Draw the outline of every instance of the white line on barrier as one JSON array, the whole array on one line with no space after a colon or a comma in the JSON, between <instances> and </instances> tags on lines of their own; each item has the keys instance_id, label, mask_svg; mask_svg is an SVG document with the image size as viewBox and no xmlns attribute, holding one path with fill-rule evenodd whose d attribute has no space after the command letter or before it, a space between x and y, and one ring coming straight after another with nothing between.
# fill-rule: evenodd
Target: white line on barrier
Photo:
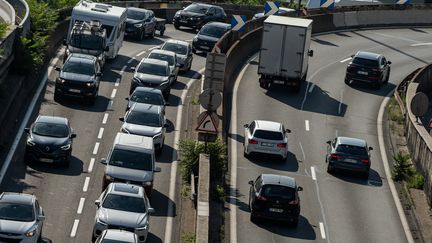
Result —
<instances>
[{"instance_id":1,"label":"white line on barrier","mask_svg":"<svg viewBox=\"0 0 432 243\"><path fill-rule=\"evenodd\" d=\"M73 225L71 232L70 237L72 237L72 238L76 236L76 234L78 227L79 223L79 219L75 219Z\"/></svg>"},{"instance_id":2,"label":"white line on barrier","mask_svg":"<svg viewBox=\"0 0 432 243\"><path fill-rule=\"evenodd\" d=\"M83 192L87 192L90 180L90 177L86 177L85 180L83 187Z\"/></svg>"},{"instance_id":3,"label":"white line on barrier","mask_svg":"<svg viewBox=\"0 0 432 243\"><path fill-rule=\"evenodd\" d=\"M95 161L95 158L91 158L90 161L88 169L88 173L91 173L93 169Z\"/></svg>"}]
</instances>

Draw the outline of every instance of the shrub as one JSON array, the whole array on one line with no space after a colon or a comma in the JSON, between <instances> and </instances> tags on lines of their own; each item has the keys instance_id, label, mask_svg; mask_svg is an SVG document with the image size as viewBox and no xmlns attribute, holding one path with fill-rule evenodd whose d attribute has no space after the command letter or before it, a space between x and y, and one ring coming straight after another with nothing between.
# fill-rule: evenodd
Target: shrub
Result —
<instances>
[{"instance_id":1,"label":"shrub","mask_svg":"<svg viewBox=\"0 0 432 243\"><path fill-rule=\"evenodd\" d=\"M225 197L225 191L223 186L218 184L215 189L215 191L216 199L221 202L223 202Z\"/></svg>"},{"instance_id":2,"label":"shrub","mask_svg":"<svg viewBox=\"0 0 432 243\"><path fill-rule=\"evenodd\" d=\"M418 173L415 173L407 179L407 184L409 188L422 189L423 189L424 183L425 181L424 176Z\"/></svg>"},{"instance_id":3,"label":"shrub","mask_svg":"<svg viewBox=\"0 0 432 243\"><path fill-rule=\"evenodd\" d=\"M182 232L181 237L181 242L184 243L195 243L196 241L196 237L194 233L192 232Z\"/></svg>"},{"instance_id":4,"label":"shrub","mask_svg":"<svg viewBox=\"0 0 432 243\"><path fill-rule=\"evenodd\" d=\"M399 151L397 155L393 157L394 161L393 172L393 179L397 181L405 180L407 178L412 174L412 172L409 154L403 154L403 153Z\"/></svg>"},{"instance_id":5,"label":"shrub","mask_svg":"<svg viewBox=\"0 0 432 243\"><path fill-rule=\"evenodd\" d=\"M0 39L4 37L5 37L7 29L8 29L8 24L4 22L0 22Z\"/></svg>"}]
</instances>

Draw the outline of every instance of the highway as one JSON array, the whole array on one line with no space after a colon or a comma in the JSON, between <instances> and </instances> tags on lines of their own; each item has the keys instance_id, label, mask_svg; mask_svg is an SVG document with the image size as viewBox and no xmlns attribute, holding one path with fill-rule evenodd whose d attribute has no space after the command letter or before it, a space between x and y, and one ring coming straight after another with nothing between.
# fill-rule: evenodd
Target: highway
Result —
<instances>
[{"instance_id":1,"label":"highway","mask_svg":"<svg viewBox=\"0 0 432 243\"><path fill-rule=\"evenodd\" d=\"M54 80L58 75L58 71L53 71L51 66L46 90L42 95L32 115L31 122L35 119L38 114L63 116L68 118L77 136L73 145L73 156L70 167L66 169L55 167L48 164L36 164L26 167L23 161L23 156L25 140L23 135L14 160L1 186L1 191L11 191L29 193L34 193L39 199L41 205L44 209L46 217L43 230L43 237L46 242L76 242L80 243L91 242L91 238L96 208L94 202L99 196L101 192L104 167L99 161L106 157L115 137L116 133L120 131L121 123L118 118L124 115L131 79L133 74L129 67L135 67L142 58L147 56L150 51L160 45L169 38L191 41L195 33L185 30L177 31L171 25L167 25L165 36L141 41L125 40L118 56L115 60L108 62L104 70L98 97L95 106L84 105L80 99L68 99L59 103L53 101ZM169 125L162 154L157 159L157 166L161 167L162 171L156 175L154 190L150 201L156 212L151 218L148 242L179 242L179 213L176 209L180 188L175 149L181 136L181 127L185 127L187 122L184 117L183 104L189 86L193 82L201 79L201 73L205 63L205 57L194 55L192 70L184 74L179 74L178 82L173 85L169 100L170 104L166 110L166 115ZM61 55L56 65L61 65Z\"/></svg>"},{"instance_id":2,"label":"highway","mask_svg":"<svg viewBox=\"0 0 432 243\"><path fill-rule=\"evenodd\" d=\"M384 169L378 138L377 123L379 110L383 100L408 73L432 61L430 53L430 36L432 29L424 28L406 28L400 29L362 30L325 34L312 37L311 47L315 56L311 58L307 81L299 93L277 90L265 91L259 87L257 71L258 59L256 55L245 67L237 80L234 90L229 139L231 171L231 187L235 192L234 209L227 218L230 231L228 235L230 242L310 242L353 243L408 242L395 204ZM252 223L249 219L248 197L249 189L248 180L255 180L260 173L271 173L287 175L295 178L304 191L299 193L301 198L301 215L298 228L291 228L287 225L269 222ZM326 152L326 142L338 136L351 136L365 139L374 149L371 153L372 169L368 179L340 174L331 175L326 172L325 156ZM280 121L292 131L288 141L289 154L286 162L275 161L266 156L261 156L248 160L243 155L244 124L256 119ZM392 63L389 84L378 90L355 84L349 86L344 84L345 69L351 57L358 50L370 51L384 54Z\"/></svg>"}]
</instances>

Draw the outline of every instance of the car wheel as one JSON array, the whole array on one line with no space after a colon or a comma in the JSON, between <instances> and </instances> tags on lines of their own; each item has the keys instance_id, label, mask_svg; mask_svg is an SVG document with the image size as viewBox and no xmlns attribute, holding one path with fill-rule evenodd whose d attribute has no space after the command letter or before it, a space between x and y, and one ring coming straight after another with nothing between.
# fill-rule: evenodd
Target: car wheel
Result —
<instances>
[{"instance_id":1,"label":"car wheel","mask_svg":"<svg viewBox=\"0 0 432 243\"><path fill-rule=\"evenodd\" d=\"M369 179L369 170L366 172L364 172L363 176L366 180Z\"/></svg>"},{"instance_id":2,"label":"car wheel","mask_svg":"<svg viewBox=\"0 0 432 243\"><path fill-rule=\"evenodd\" d=\"M330 174L334 173L333 172L333 167L329 164L327 167L327 172Z\"/></svg>"},{"instance_id":3,"label":"car wheel","mask_svg":"<svg viewBox=\"0 0 432 243\"><path fill-rule=\"evenodd\" d=\"M176 24L174 24L175 29L178 29L176 30L180 29L180 25Z\"/></svg>"},{"instance_id":4,"label":"car wheel","mask_svg":"<svg viewBox=\"0 0 432 243\"><path fill-rule=\"evenodd\" d=\"M61 166L64 168L69 168L70 164L70 159L69 157L66 161L62 162Z\"/></svg>"},{"instance_id":5,"label":"car wheel","mask_svg":"<svg viewBox=\"0 0 432 243\"><path fill-rule=\"evenodd\" d=\"M280 156L280 158L281 162L285 162L287 158L288 157Z\"/></svg>"},{"instance_id":6,"label":"car wheel","mask_svg":"<svg viewBox=\"0 0 432 243\"><path fill-rule=\"evenodd\" d=\"M190 71L191 70L192 60L189 64L187 71Z\"/></svg>"},{"instance_id":7,"label":"car wheel","mask_svg":"<svg viewBox=\"0 0 432 243\"><path fill-rule=\"evenodd\" d=\"M163 143L161 146L156 149L156 155L161 155L163 147Z\"/></svg>"},{"instance_id":8,"label":"car wheel","mask_svg":"<svg viewBox=\"0 0 432 243\"><path fill-rule=\"evenodd\" d=\"M165 27L161 27L163 28L159 31L159 35L162 36L164 35Z\"/></svg>"},{"instance_id":9,"label":"car wheel","mask_svg":"<svg viewBox=\"0 0 432 243\"><path fill-rule=\"evenodd\" d=\"M381 87L382 82L380 81L379 81L373 85L375 89L380 89Z\"/></svg>"},{"instance_id":10,"label":"car wheel","mask_svg":"<svg viewBox=\"0 0 432 243\"><path fill-rule=\"evenodd\" d=\"M38 238L37 242L40 243L44 242L42 240L42 236L43 232L42 234L42 228Z\"/></svg>"},{"instance_id":11,"label":"car wheel","mask_svg":"<svg viewBox=\"0 0 432 243\"><path fill-rule=\"evenodd\" d=\"M141 41L144 39L145 35L145 31L143 30L141 30L139 34L138 40L139 39Z\"/></svg>"},{"instance_id":12,"label":"car wheel","mask_svg":"<svg viewBox=\"0 0 432 243\"><path fill-rule=\"evenodd\" d=\"M197 54L197 50L194 48L192 48L192 52L195 54Z\"/></svg>"},{"instance_id":13,"label":"car wheel","mask_svg":"<svg viewBox=\"0 0 432 243\"><path fill-rule=\"evenodd\" d=\"M31 162L31 158L28 152L26 151L24 155L24 163L27 164L31 164L32 160Z\"/></svg>"},{"instance_id":14,"label":"car wheel","mask_svg":"<svg viewBox=\"0 0 432 243\"><path fill-rule=\"evenodd\" d=\"M61 98L60 97L59 93L56 91L54 93L54 101L59 102Z\"/></svg>"},{"instance_id":15,"label":"car wheel","mask_svg":"<svg viewBox=\"0 0 432 243\"><path fill-rule=\"evenodd\" d=\"M97 238L92 234L92 242L95 242Z\"/></svg>"},{"instance_id":16,"label":"car wheel","mask_svg":"<svg viewBox=\"0 0 432 243\"><path fill-rule=\"evenodd\" d=\"M345 84L349 85L350 84L350 80L346 78L344 80Z\"/></svg>"},{"instance_id":17,"label":"car wheel","mask_svg":"<svg viewBox=\"0 0 432 243\"><path fill-rule=\"evenodd\" d=\"M384 84L387 84L389 80L390 72L391 71L389 71L386 78L384 82Z\"/></svg>"},{"instance_id":18,"label":"car wheel","mask_svg":"<svg viewBox=\"0 0 432 243\"><path fill-rule=\"evenodd\" d=\"M96 92L96 95L93 96L88 98L88 101L89 105L94 105L96 101L97 94Z\"/></svg>"},{"instance_id":19,"label":"car wheel","mask_svg":"<svg viewBox=\"0 0 432 243\"><path fill-rule=\"evenodd\" d=\"M254 214L252 212L251 210L250 217L250 221L254 223L258 222L257 221L256 217L252 215Z\"/></svg>"}]
</instances>

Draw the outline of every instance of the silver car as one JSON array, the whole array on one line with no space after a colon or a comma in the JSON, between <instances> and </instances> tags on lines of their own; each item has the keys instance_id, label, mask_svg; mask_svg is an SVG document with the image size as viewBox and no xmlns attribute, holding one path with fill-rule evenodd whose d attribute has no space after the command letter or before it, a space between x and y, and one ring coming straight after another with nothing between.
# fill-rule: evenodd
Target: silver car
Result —
<instances>
[{"instance_id":1,"label":"silver car","mask_svg":"<svg viewBox=\"0 0 432 243\"><path fill-rule=\"evenodd\" d=\"M18 242L23 243L40 242L42 237L43 222L45 218L43 210L40 206L36 196L28 194L7 192L3 192L0 196L0 242Z\"/></svg>"},{"instance_id":2,"label":"silver car","mask_svg":"<svg viewBox=\"0 0 432 243\"><path fill-rule=\"evenodd\" d=\"M163 108L164 114L165 112L165 106L169 106L169 102L165 101L165 100L162 93L159 89L146 87L137 87L132 94L128 97L126 99L128 102L126 109L127 112L135 103L142 103L160 106Z\"/></svg>"},{"instance_id":3,"label":"silver car","mask_svg":"<svg viewBox=\"0 0 432 243\"><path fill-rule=\"evenodd\" d=\"M93 241L107 229L121 229L135 233L138 237L139 242L146 242L149 229L150 214L155 212L151 206L143 187L136 185L121 183L111 183L95 202L97 208L93 230Z\"/></svg>"},{"instance_id":4,"label":"silver car","mask_svg":"<svg viewBox=\"0 0 432 243\"><path fill-rule=\"evenodd\" d=\"M192 48L191 44L185 41L171 39L169 40L168 40L161 46L161 50L165 50L175 52L177 56L177 59L180 65L180 71L182 71L186 72L190 70L191 70L192 60L193 62Z\"/></svg>"},{"instance_id":5,"label":"silver car","mask_svg":"<svg viewBox=\"0 0 432 243\"><path fill-rule=\"evenodd\" d=\"M123 230L117 229L107 229L109 230L104 230L98 238L97 237L96 243L138 243L138 237L135 233Z\"/></svg>"},{"instance_id":6,"label":"silver car","mask_svg":"<svg viewBox=\"0 0 432 243\"><path fill-rule=\"evenodd\" d=\"M163 61L167 61L169 65L170 70L172 75L174 75L174 79L172 79L173 83L177 81L180 64L177 61L177 54L171 51L162 50L154 49L156 50L152 50L148 57L148 58L153 59L161 60Z\"/></svg>"},{"instance_id":7,"label":"silver car","mask_svg":"<svg viewBox=\"0 0 432 243\"><path fill-rule=\"evenodd\" d=\"M166 128L168 125L166 121L162 106L140 103L135 103L127 113L126 111L125 117L121 117L120 120L124 122L120 130L125 133L151 137L153 138L154 146L157 153L161 153L164 143Z\"/></svg>"}]
</instances>

